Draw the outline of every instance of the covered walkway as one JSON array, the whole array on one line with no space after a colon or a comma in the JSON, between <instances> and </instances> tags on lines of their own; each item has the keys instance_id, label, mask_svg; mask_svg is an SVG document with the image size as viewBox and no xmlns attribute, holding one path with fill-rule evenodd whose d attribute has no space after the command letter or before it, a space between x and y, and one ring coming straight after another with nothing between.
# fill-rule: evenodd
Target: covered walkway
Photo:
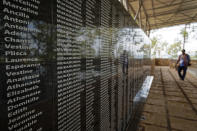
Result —
<instances>
[{"instance_id":1,"label":"covered walkway","mask_svg":"<svg viewBox=\"0 0 197 131\"><path fill-rule=\"evenodd\" d=\"M144 107L140 120L140 122L138 127L138 131L197 131L197 77L195 77L189 73L188 73L186 78L185 81L180 80L176 71L167 67L156 67L154 76L154 80L151 87L149 95L145 104Z\"/></svg>"}]
</instances>

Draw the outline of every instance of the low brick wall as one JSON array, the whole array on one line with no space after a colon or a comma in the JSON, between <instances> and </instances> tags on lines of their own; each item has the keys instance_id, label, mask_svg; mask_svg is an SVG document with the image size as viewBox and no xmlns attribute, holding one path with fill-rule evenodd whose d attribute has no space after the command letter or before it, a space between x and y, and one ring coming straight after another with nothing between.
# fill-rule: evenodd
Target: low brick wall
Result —
<instances>
[{"instance_id":1,"label":"low brick wall","mask_svg":"<svg viewBox=\"0 0 197 131\"><path fill-rule=\"evenodd\" d=\"M174 68L177 60L171 59L155 59L155 66L170 66L170 68ZM191 60L192 67L197 67L197 60Z\"/></svg>"},{"instance_id":2,"label":"low brick wall","mask_svg":"<svg viewBox=\"0 0 197 131\"><path fill-rule=\"evenodd\" d=\"M158 66L169 66L170 64L170 60L168 59L155 59L155 65Z\"/></svg>"}]
</instances>

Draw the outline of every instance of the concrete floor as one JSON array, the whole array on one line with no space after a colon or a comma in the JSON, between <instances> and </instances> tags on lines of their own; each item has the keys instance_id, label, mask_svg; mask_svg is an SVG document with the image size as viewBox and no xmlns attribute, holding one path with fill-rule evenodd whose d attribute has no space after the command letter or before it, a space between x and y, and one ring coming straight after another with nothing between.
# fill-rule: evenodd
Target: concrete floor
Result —
<instances>
[{"instance_id":1,"label":"concrete floor","mask_svg":"<svg viewBox=\"0 0 197 131\"><path fill-rule=\"evenodd\" d=\"M197 66L193 66L188 68L189 73L190 73L195 76L197 77Z\"/></svg>"},{"instance_id":2,"label":"concrete floor","mask_svg":"<svg viewBox=\"0 0 197 131\"><path fill-rule=\"evenodd\" d=\"M140 121L138 129L138 131L197 131L197 77L192 76L189 72L186 77L185 81L179 80L178 74L177 73L174 69L170 69L167 67L156 67L155 72L154 78L150 92L150 93L144 107Z\"/></svg>"}]
</instances>

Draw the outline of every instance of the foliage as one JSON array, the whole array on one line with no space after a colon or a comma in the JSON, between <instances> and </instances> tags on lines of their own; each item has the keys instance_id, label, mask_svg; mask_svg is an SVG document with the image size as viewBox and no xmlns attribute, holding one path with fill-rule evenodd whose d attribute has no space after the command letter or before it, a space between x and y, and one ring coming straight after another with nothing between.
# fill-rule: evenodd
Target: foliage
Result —
<instances>
[{"instance_id":1,"label":"foliage","mask_svg":"<svg viewBox=\"0 0 197 131\"><path fill-rule=\"evenodd\" d=\"M185 48L185 43L188 38L189 35L186 29L186 24L185 27L181 29L181 32L180 33L183 39L183 48Z\"/></svg>"},{"instance_id":2,"label":"foliage","mask_svg":"<svg viewBox=\"0 0 197 131\"><path fill-rule=\"evenodd\" d=\"M197 60L197 51L196 51L192 54L194 55L190 55L191 59L193 59Z\"/></svg>"},{"instance_id":3,"label":"foliage","mask_svg":"<svg viewBox=\"0 0 197 131\"><path fill-rule=\"evenodd\" d=\"M157 56L161 58L161 52L166 52L168 44L169 43L161 41L159 37L153 37L151 40L151 49L152 55L153 57L157 57Z\"/></svg>"},{"instance_id":4,"label":"foliage","mask_svg":"<svg viewBox=\"0 0 197 131\"><path fill-rule=\"evenodd\" d=\"M177 42L176 42L168 47L167 51L168 53L171 57L171 58L175 58L175 60L178 56L178 53L181 49L181 42L179 41Z\"/></svg>"},{"instance_id":5,"label":"foliage","mask_svg":"<svg viewBox=\"0 0 197 131\"><path fill-rule=\"evenodd\" d=\"M150 58L150 44L144 44L143 47L141 47L140 51L143 51L144 53L144 58Z\"/></svg>"},{"instance_id":6,"label":"foliage","mask_svg":"<svg viewBox=\"0 0 197 131\"><path fill-rule=\"evenodd\" d=\"M187 28L183 28L183 30L182 28L180 33L184 39L187 39L189 34L188 33L186 29Z\"/></svg>"},{"instance_id":7,"label":"foliage","mask_svg":"<svg viewBox=\"0 0 197 131\"><path fill-rule=\"evenodd\" d=\"M159 43L159 38L157 37L153 37L151 40L151 48L152 56L155 57L156 57L157 47Z\"/></svg>"}]
</instances>

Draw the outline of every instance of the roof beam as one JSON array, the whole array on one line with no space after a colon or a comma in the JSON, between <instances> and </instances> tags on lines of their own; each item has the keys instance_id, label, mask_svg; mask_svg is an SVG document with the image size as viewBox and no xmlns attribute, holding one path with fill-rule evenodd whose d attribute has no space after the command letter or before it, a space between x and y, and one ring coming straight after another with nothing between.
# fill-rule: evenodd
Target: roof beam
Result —
<instances>
[{"instance_id":1,"label":"roof beam","mask_svg":"<svg viewBox=\"0 0 197 131\"><path fill-rule=\"evenodd\" d=\"M164 21L164 20L162 20L162 19L165 19L169 17L167 15L173 15L172 13L166 14L165 15L161 15L156 17L157 20ZM193 10L189 10L189 11L187 11L187 13L193 13L194 11L197 12L197 7L196 10L193 9ZM149 20L154 18L154 17L151 17L149 16ZM143 17L142 20L145 20L146 19L146 17ZM181 12L179 14L183 14L183 12ZM160 17L162 17L162 19ZM150 20L153 21L153 20ZM165 16L166 15L166 17ZM185 16L187 16L185 15ZM185 13L184 13L185 14Z\"/></svg>"},{"instance_id":2,"label":"roof beam","mask_svg":"<svg viewBox=\"0 0 197 131\"><path fill-rule=\"evenodd\" d=\"M155 14L152 15L148 15L149 18L154 17L160 16L168 15L171 14L175 14L173 13L177 11L178 10L174 9L169 11L163 12L156 14L155 15L155 16L153 15ZM192 10L197 9L197 5L195 6L193 6L189 8L184 9L180 9L179 12L188 11ZM145 17L144 17L141 19L145 19Z\"/></svg>"},{"instance_id":3,"label":"roof beam","mask_svg":"<svg viewBox=\"0 0 197 131\"><path fill-rule=\"evenodd\" d=\"M140 24L140 28L142 28L142 24L141 13L142 11L140 7L140 11L138 16L140 17L138 17ZM141 3L139 3L141 6L142 8L143 1L141 0L138 1Z\"/></svg>"},{"instance_id":4,"label":"roof beam","mask_svg":"<svg viewBox=\"0 0 197 131\"><path fill-rule=\"evenodd\" d=\"M148 15L144 6L143 1L142 3L142 7L144 11L144 13L146 17L146 24L145 24L146 26L148 22L148 26L150 30L150 24Z\"/></svg>"},{"instance_id":5,"label":"roof beam","mask_svg":"<svg viewBox=\"0 0 197 131\"><path fill-rule=\"evenodd\" d=\"M168 6L170 6L177 0L172 0L169 4Z\"/></svg>"},{"instance_id":6,"label":"roof beam","mask_svg":"<svg viewBox=\"0 0 197 131\"><path fill-rule=\"evenodd\" d=\"M166 22L174 18L174 16L176 16L180 9L181 9L182 5L185 0L182 0L176 12L174 12L174 14L167 19Z\"/></svg>"},{"instance_id":7,"label":"roof beam","mask_svg":"<svg viewBox=\"0 0 197 131\"><path fill-rule=\"evenodd\" d=\"M197 22L197 17L196 19L197 13L194 12L197 12L197 0L169 0L168 2L164 2L164 0L146 0L149 1L149 2L145 4L144 1L145 0L127 0L131 3L129 4L133 9L132 11L135 17L134 17L136 22L137 20L139 25L142 24L142 26L141 27L146 31L153 29L169 26L171 26L181 24L187 24L193 22ZM152 7L150 7L151 5L151 1L152 3ZM159 3L158 4L156 3L155 2L155 1ZM141 17L140 14L143 14ZM139 7L138 5L139 3Z\"/></svg>"},{"instance_id":8,"label":"roof beam","mask_svg":"<svg viewBox=\"0 0 197 131\"><path fill-rule=\"evenodd\" d=\"M139 1L139 7L137 13L134 18L135 21L138 16L140 12L142 4L143 3Z\"/></svg>"},{"instance_id":9,"label":"roof beam","mask_svg":"<svg viewBox=\"0 0 197 131\"><path fill-rule=\"evenodd\" d=\"M127 0L127 5L129 10L130 9L133 15L134 17L136 13L132 6L129 2L129 0Z\"/></svg>"},{"instance_id":10,"label":"roof beam","mask_svg":"<svg viewBox=\"0 0 197 131\"><path fill-rule=\"evenodd\" d=\"M182 12L181 13L182 15L188 17L190 19L194 18Z\"/></svg>"},{"instance_id":11,"label":"roof beam","mask_svg":"<svg viewBox=\"0 0 197 131\"><path fill-rule=\"evenodd\" d=\"M155 29L168 27L171 26L179 25L184 24L188 24L194 22L196 22L196 20L192 21L189 21L179 22L171 24L160 25L159 27L158 24L156 28L156 26L152 26L151 29L151 30Z\"/></svg>"},{"instance_id":12,"label":"roof beam","mask_svg":"<svg viewBox=\"0 0 197 131\"><path fill-rule=\"evenodd\" d=\"M140 0L129 0L129 2L135 2Z\"/></svg>"},{"instance_id":13,"label":"roof beam","mask_svg":"<svg viewBox=\"0 0 197 131\"><path fill-rule=\"evenodd\" d=\"M132 16L135 17L136 13L132 5L132 4L129 3L129 0L127 0L128 4L128 9L132 11L128 11L130 12L134 15ZM136 20L139 24L139 20L137 19Z\"/></svg>"},{"instance_id":14,"label":"roof beam","mask_svg":"<svg viewBox=\"0 0 197 131\"><path fill-rule=\"evenodd\" d=\"M164 6L168 6L166 3L159 0L155 0L161 4L166 5Z\"/></svg>"},{"instance_id":15,"label":"roof beam","mask_svg":"<svg viewBox=\"0 0 197 131\"><path fill-rule=\"evenodd\" d=\"M191 19L181 19L167 22L161 23L157 23L156 25L154 24L151 25L151 27L165 25L172 24L172 25L176 23L183 22L190 22L188 23L197 21L197 18L193 18Z\"/></svg>"},{"instance_id":16,"label":"roof beam","mask_svg":"<svg viewBox=\"0 0 197 131\"><path fill-rule=\"evenodd\" d=\"M181 4L181 2L178 3L170 4L166 6L164 6L154 7L153 9L157 9L168 8L170 6L176 6ZM184 2L185 4L188 3L192 2L197 3L193 0L188 0ZM152 9L147 9L147 11L152 10Z\"/></svg>"},{"instance_id":17,"label":"roof beam","mask_svg":"<svg viewBox=\"0 0 197 131\"><path fill-rule=\"evenodd\" d=\"M154 4L153 0L151 0L152 9L154 10L152 10L154 19L155 25L156 23L156 18L155 13ZM148 18L150 18L149 15ZM150 28L152 27L150 26L149 24Z\"/></svg>"}]
</instances>

